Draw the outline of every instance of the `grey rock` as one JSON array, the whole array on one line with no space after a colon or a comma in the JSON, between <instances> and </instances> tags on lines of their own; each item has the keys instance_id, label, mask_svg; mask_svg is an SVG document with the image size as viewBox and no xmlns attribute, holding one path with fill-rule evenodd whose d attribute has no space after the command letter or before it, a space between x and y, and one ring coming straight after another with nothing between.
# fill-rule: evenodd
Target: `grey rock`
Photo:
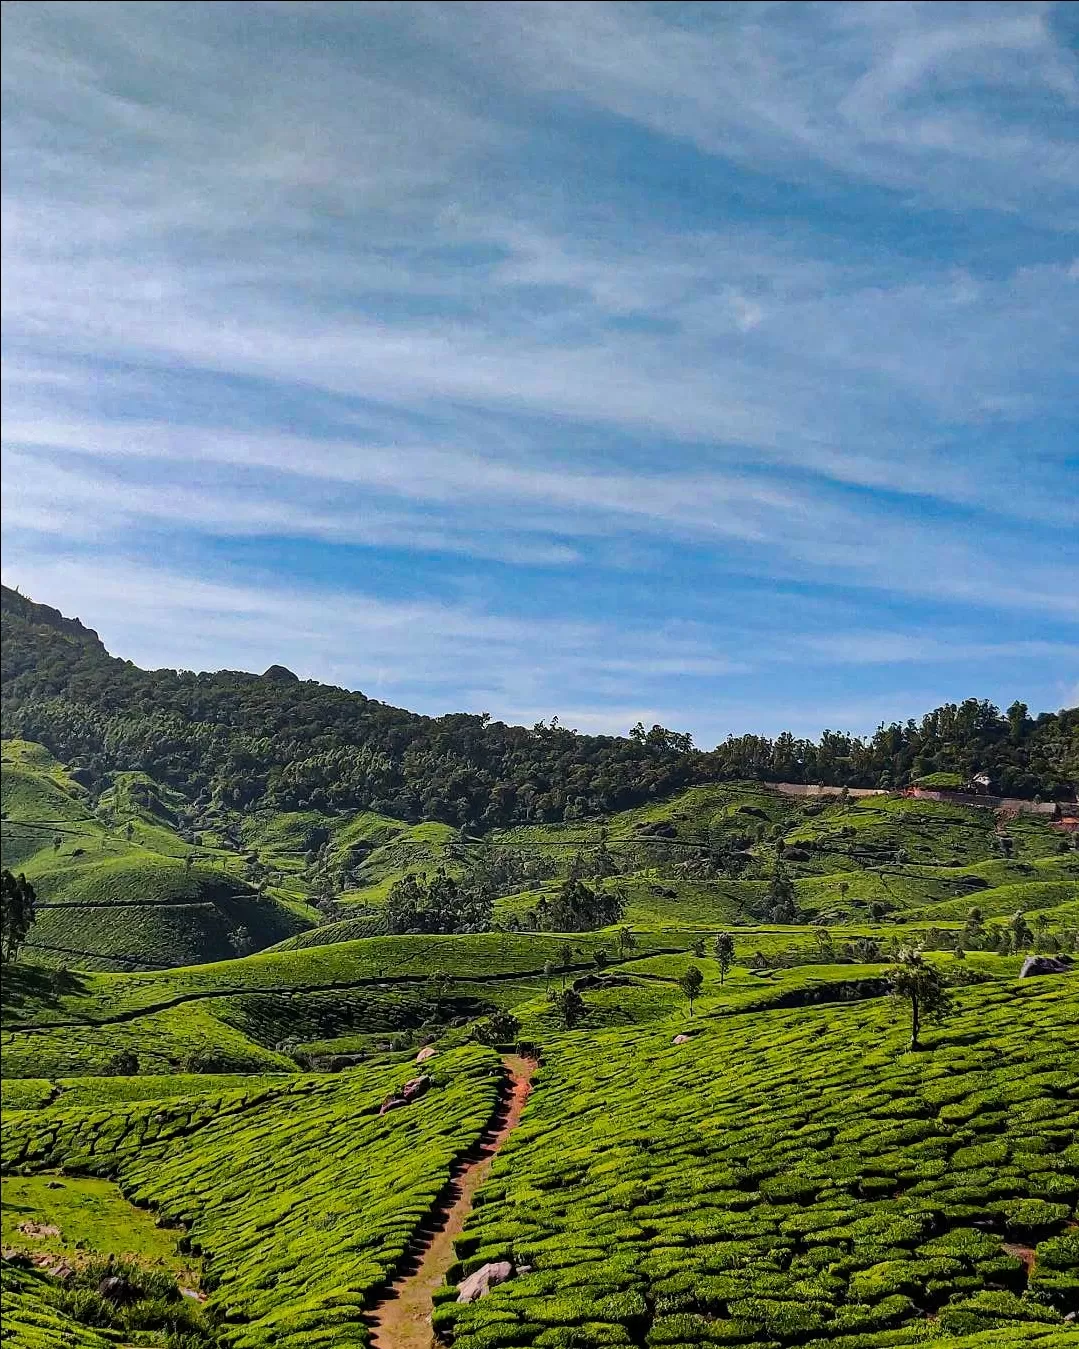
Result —
<instances>
[{"instance_id":1,"label":"grey rock","mask_svg":"<svg viewBox=\"0 0 1079 1349\"><path fill-rule=\"evenodd\" d=\"M100 1297L116 1302L126 1302L132 1300L135 1294L133 1287L125 1278L115 1275L104 1278L99 1284L97 1290Z\"/></svg>"},{"instance_id":2,"label":"grey rock","mask_svg":"<svg viewBox=\"0 0 1079 1349\"><path fill-rule=\"evenodd\" d=\"M509 1279L513 1273L513 1265L508 1261L498 1261L485 1264L463 1280L459 1286L457 1301L461 1303L471 1303L486 1295L491 1288Z\"/></svg>"},{"instance_id":3,"label":"grey rock","mask_svg":"<svg viewBox=\"0 0 1079 1349\"><path fill-rule=\"evenodd\" d=\"M1072 969L1072 962L1068 956L1062 956L1031 955L1025 959L1021 968L1019 977L1024 978L1044 975L1069 973Z\"/></svg>"}]
</instances>

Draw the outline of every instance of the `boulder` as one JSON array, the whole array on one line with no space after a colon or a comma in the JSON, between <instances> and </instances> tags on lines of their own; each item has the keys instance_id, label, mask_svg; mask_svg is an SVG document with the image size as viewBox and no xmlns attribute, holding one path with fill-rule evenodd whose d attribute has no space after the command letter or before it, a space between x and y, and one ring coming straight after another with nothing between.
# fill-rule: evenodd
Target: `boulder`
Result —
<instances>
[{"instance_id":1,"label":"boulder","mask_svg":"<svg viewBox=\"0 0 1079 1349\"><path fill-rule=\"evenodd\" d=\"M119 1303L132 1301L136 1295L136 1290L124 1277L112 1275L102 1279L97 1288L98 1296Z\"/></svg>"},{"instance_id":2,"label":"boulder","mask_svg":"<svg viewBox=\"0 0 1079 1349\"><path fill-rule=\"evenodd\" d=\"M420 1076L404 1084L399 1090L399 1094L407 1101L411 1101L423 1095L429 1088L431 1084L431 1078L427 1076Z\"/></svg>"},{"instance_id":3,"label":"boulder","mask_svg":"<svg viewBox=\"0 0 1079 1349\"><path fill-rule=\"evenodd\" d=\"M417 1053L414 1060L417 1064L426 1062L437 1055L438 1052L434 1046L426 1046Z\"/></svg>"},{"instance_id":4,"label":"boulder","mask_svg":"<svg viewBox=\"0 0 1079 1349\"><path fill-rule=\"evenodd\" d=\"M402 1097L392 1096L384 1101L381 1106L379 1112L380 1117L392 1110L403 1107L409 1103Z\"/></svg>"},{"instance_id":5,"label":"boulder","mask_svg":"<svg viewBox=\"0 0 1079 1349\"><path fill-rule=\"evenodd\" d=\"M513 1265L508 1261L499 1261L485 1264L464 1279L458 1287L457 1302L462 1303L470 1303L486 1295L491 1288L509 1279L513 1273Z\"/></svg>"},{"instance_id":6,"label":"boulder","mask_svg":"<svg viewBox=\"0 0 1079 1349\"><path fill-rule=\"evenodd\" d=\"M684 1033L680 1033L673 1038L672 1044L677 1045L684 1044L690 1042L692 1037Z\"/></svg>"},{"instance_id":7,"label":"boulder","mask_svg":"<svg viewBox=\"0 0 1079 1349\"><path fill-rule=\"evenodd\" d=\"M1057 956L1034 955L1026 957L1020 971L1021 978L1045 975L1070 973L1073 967L1071 959L1066 955Z\"/></svg>"}]
</instances>

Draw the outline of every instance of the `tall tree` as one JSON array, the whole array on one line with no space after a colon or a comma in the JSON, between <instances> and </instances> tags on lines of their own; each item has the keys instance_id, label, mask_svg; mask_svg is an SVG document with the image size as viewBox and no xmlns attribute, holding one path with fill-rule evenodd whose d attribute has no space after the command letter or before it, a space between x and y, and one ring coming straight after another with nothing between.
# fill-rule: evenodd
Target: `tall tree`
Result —
<instances>
[{"instance_id":1,"label":"tall tree","mask_svg":"<svg viewBox=\"0 0 1079 1349\"><path fill-rule=\"evenodd\" d=\"M689 1003L690 1015L693 1015L695 999L699 994L704 981L702 972L696 965L690 965L685 971L679 980L679 987Z\"/></svg>"},{"instance_id":2,"label":"tall tree","mask_svg":"<svg viewBox=\"0 0 1079 1349\"><path fill-rule=\"evenodd\" d=\"M515 1043L520 1030L520 1021L507 1009L498 1009L487 1018L473 1026L472 1037L480 1043L494 1047Z\"/></svg>"},{"instance_id":3,"label":"tall tree","mask_svg":"<svg viewBox=\"0 0 1079 1349\"><path fill-rule=\"evenodd\" d=\"M721 986L725 983L726 976L734 962L735 948L734 937L729 933L725 932L717 935L714 945L714 953L719 967Z\"/></svg>"},{"instance_id":4,"label":"tall tree","mask_svg":"<svg viewBox=\"0 0 1079 1349\"><path fill-rule=\"evenodd\" d=\"M6 868L0 875L0 957L5 961L15 961L35 918L36 896L32 886L23 874L16 876Z\"/></svg>"},{"instance_id":5,"label":"tall tree","mask_svg":"<svg viewBox=\"0 0 1079 1349\"><path fill-rule=\"evenodd\" d=\"M554 1005L561 1016L566 1029L573 1029L578 1023L585 1012L585 1003L583 998L577 990L571 987L560 991L554 1000Z\"/></svg>"},{"instance_id":6,"label":"tall tree","mask_svg":"<svg viewBox=\"0 0 1079 1349\"><path fill-rule=\"evenodd\" d=\"M938 968L925 960L923 952L916 948L905 948L900 950L889 972L889 978L893 999L907 1002L910 1008L911 1022L910 1051L918 1051L921 1047L920 1035L923 1021L939 1021L948 1015L951 1005L949 993L943 976Z\"/></svg>"},{"instance_id":7,"label":"tall tree","mask_svg":"<svg viewBox=\"0 0 1079 1349\"><path fill-rule=\"evenodd\" d=\"M1019 910L1012 917L1009 922L1013 948L1018 954L1028 947L1033 942L1033 935L1030 927L1025 918L1023 911Z\"/></svg>"},{"instance_id":8,"label":"tall tree","mask_svg":"<svg viewBox=\"0 0 1079 1349\"><path fill-rule=\"evenodd\" d=\"M776 923L797 923L798 915L794 884L781 856L777 856L772 875L769 881L768 894L769 918Z\"/></svg>"}]
</instances>

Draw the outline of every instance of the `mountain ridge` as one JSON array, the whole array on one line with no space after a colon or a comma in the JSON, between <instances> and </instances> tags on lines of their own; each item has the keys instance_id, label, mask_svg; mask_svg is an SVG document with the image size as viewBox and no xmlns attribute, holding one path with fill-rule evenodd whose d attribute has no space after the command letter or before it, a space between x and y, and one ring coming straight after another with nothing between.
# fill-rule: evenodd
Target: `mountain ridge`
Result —
<instances>
[{"instance_id":1,"label":"mountain ridge","mask_svg":"<svg viewBox=\"0 0 1079 1349\"><path fill-rule=\"evenodd\" d=\"M476 829L575 819L620 810L699 782L745 779L855 787L901 788L925 776L945 774L964 782L982 773L999 796L1072 798L1079 775L1079 708L1032 716L1017 702L1003 714L985 700L944 705L917 722L884 724L868 739L825 730L818 742L793 737L731 736L713 750L696 749L689 737L659 726L634 728L626 737L583 735L559 725L511 726L480 713L426 717L335 686L289 678L281 666L263 672L145 670L108 653L94 630L5 587L2 592L4 736L43 743L61 760L95 777L136 767L188 793L206 791L237 807L373 809L406 820L429 819Z\"/></svg>"}]
</instances>

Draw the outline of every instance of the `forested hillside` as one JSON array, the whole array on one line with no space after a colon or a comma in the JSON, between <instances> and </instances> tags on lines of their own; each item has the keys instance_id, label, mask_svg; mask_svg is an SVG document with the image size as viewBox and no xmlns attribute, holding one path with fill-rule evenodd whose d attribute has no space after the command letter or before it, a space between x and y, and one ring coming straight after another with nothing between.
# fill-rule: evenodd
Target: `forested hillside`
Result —
<instances>
[{"instance_id":1,"label":"forested hillside","mask_svg":"<svg viewBox=\"0 0 1079 1349\"><path fill-rule=\"evenodd\" d=\"M625 737L581 735L556 723L515 728L472 713L426 718L349 691L297 678L278 666L260 675L238 672L144 671L109 654L93 631L7 588L3 590L3 735L44 745L93 793L104 789L116 772L142 772L189 798L241 809L377 811L402 820L431 820L477 828L572 820L622 810L699 782L743 779L896 788L938 774L957 785L983 773L998 794L1049 798L1073 795L1079 774L1079 709L1031 717L1018 702L1004 713L975 698L928 713L920 722L883 726L868 740L827 731L818 743L793 737L733 736L710 752L695 749L689 736L657 726L635 728Z\"/></svg>"}]
</instances>

